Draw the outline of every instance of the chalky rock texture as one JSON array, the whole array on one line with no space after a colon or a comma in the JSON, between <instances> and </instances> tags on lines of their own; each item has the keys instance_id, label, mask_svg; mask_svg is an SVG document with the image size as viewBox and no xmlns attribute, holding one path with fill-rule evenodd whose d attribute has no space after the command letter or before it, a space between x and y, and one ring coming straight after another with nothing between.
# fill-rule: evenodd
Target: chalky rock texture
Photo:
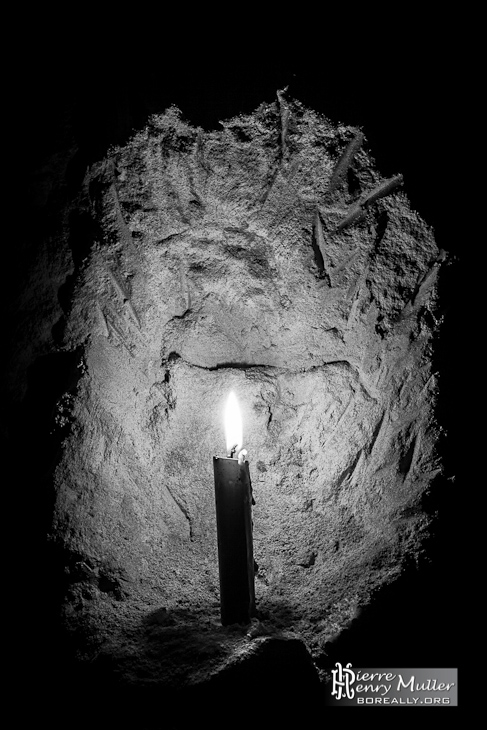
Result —
<instances>
[{"instance_id":1,"label":"chalky rock texture","mask_svg":"<svg viewBox=\"0 0 487 730\"><path fill-rule=\"evenodd\" d=\"M67 586L64 608L66 626L87 636L85 659L105 652L132 681L193 682L226 666L242 641L241 655L268 642L302 640L315 659L323 653L326 642L346 627L377 589L395 580L407 564L419 562L430 523L421 499L441 470L436 448L439 432L434 416L436 384L432 363L433 341L438 328L436 277L446 254L438 251L431 230L410 207L399 176L386 180L375 168L360 130L333 123L278 93L277 102L223 123L220 131L205 132L183 121L176 107L152 118L148 126L88 170L81 192L66 216L66 231L73 254L71 307L64 323L63 349L80 353L78 388L58 401L58 424L70 426L55 473L56 500L50 540L63 550ZM219 601L212 455L225 455L222 409L232 388L240 401L255 503L253 511L257 606L264 620L237 636L219 626Z\"/></svg>"}]
</instances>

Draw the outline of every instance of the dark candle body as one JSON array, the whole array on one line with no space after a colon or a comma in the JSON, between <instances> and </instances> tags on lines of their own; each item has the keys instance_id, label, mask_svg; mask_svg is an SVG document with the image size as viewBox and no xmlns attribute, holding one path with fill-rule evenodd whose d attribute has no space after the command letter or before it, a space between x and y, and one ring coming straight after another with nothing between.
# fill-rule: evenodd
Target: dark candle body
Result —
<instances>
[{"instance_id":1,"label":"dark candle body","mask_svg":"<svg viewBox=\"0 0 487 730\"><path fill-rule=\"evenodd\" d=\"M250 475L248 462L238 463L236 458L213 458L214 472L220 587L221 619L223 626L235 623L247 624L255 613L254 570L251 505L252 501Z\"/></svg>"}]
</instances>

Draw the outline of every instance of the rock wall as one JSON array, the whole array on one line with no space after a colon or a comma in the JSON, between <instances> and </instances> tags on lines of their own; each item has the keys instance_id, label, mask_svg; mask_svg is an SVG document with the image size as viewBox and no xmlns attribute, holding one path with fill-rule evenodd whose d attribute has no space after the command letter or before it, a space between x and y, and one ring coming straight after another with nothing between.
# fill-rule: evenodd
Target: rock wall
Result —
<instances>
[{"instance_id":1,"label":"rock wall","mask_svg":"<svg viewBox=\"0 0 487 730\"><path fill-rule=\"evenodd\" d=\"M176 107L156 116L123 147L113 149L87 171L81 191L67 206L58 261L51 261L64 310L54 308L56 351L74 356L77 375L57 400L56 426L64 441L54 474L55 503L49 538L63 556L66 584L64 607L66 626L92 637L85 655L91 659L102 644L128 636L146 615L161 616L150 625L164 625L185 611L216 617L219 611L212 455L224 455L223 406L229 391L235 389L241 405L255 501L253 513L257 604L262 620L303 640L315 658L323 654L326 642L346 627L380 587L392 583L408 565L421 563L431 521L422 501L441 469L437 448L440 431L435 421L436 379L431 357L440 322L437 310L437 275L447 254L437 248L431 230L410 207L400 174L385 180L375 168L362 131L334 123L278 93L277 102L223 123L220 131L205 132L183 121Z\"/></svg>"}]
</instances>

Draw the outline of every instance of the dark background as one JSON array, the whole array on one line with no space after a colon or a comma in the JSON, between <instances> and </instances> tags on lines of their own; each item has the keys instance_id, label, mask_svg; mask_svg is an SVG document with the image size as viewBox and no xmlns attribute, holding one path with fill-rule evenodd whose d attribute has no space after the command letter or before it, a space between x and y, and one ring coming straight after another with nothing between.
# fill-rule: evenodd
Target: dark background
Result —
<instances>
[{"instance_id":1,"label":"dark background","mask_svg":"<svg viewBox=\"0 0 487 730\"><path fill-rule=\"evenodd\" d=\"M15 163L12 170L13 209L22 222L22 240L14 239L6 252L13 295L19 293L21 277L14 275L32 256L38 226L49 223L28 205L40 171L56 152L74 144L77 150L68 170L70 190L77 190L87 165L103 156L110 144L121 144L153 114L175 103L189 121L206 129L218 128L218 121L240 113L252 112L261 102L274 102L276 90L289 86L288 94L334 121L361 127L382 176L402 173L412 206L435 230L437 245L450 253L451 265L444 267L441 289L445 319L436 357L441 389L438 415L449 436L442 443L446 475L432 492L427 508L438 515L434 537L429 548L430 565L405 577L401 584L386 591L330 649L330 660L370 667L392 666L458 667L466 632L463 618L465 595L461 531L466 487L463 400L459 385L466 376L464 350L461 344L470 304L461 284L473 246L465 227L469 182L465 162L473 143L466 80L472 70L469 58L443 34L442 42L414 27L406 40L381 34L357 42L341 29L343 44L336 49L323 42L322 51L311 58L305 53L289 56L284 41L279 52L262 57L253 52L256 40L226 50L210 60L204 49L191 54L183 44L173 43L167 52L167 27L158 46L124 40L107 42L107 35L90 33L73 49L66 35L52 30L23 39L11 83L12 93L6 116L10 140L15 144ZM42 552L23 568L21 585L31 607L41 590L47 610L36 614L40 633L44 628L53 651L45 666L57 662L56 637L50 633L51 595L57 589L48 582L49 569L38 565ZM27 517L27 523L42 540L35 513Z\"/></svg>"}]
</instances>

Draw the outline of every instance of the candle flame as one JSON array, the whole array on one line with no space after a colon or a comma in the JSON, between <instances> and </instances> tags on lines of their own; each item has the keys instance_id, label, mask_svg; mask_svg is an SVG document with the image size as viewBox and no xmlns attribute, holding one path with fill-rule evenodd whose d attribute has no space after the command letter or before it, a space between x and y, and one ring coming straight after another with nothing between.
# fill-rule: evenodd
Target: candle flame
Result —
<instances>
[{"instance_id":1,"label":"candle flame","mask_svg":"<svg viewBox=\"0 0 487 730\"><path fill-rule=\"evenodd\" d=\"M232 451L238 452L242 447L243 439L242 420L239 405L235 394L232 390L228 397L225 410L225 417L224 417L227 454L231 455Z\"/></svg>"}]
</instances>

